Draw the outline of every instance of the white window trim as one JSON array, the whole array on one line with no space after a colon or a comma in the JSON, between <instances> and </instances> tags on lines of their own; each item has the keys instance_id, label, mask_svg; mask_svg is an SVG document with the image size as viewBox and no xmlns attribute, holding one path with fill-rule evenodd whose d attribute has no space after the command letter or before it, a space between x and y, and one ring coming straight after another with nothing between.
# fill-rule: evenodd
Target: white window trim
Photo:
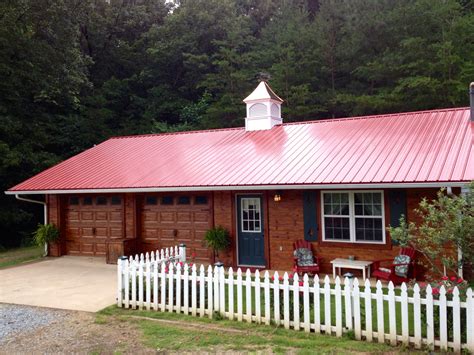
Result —
<instances>
[{"instance_id":1,"label":"white window trim","mask_svg":"<svg viewBox=\"0 0 474 355\"><path fill-rule=\"evenodd\" d=\"M244 233L261 233L262 229L261 220L262 218L261 213L262 215L261 201L260 197L241 197L241 206L239 214L240 212L241 231ZM254 218L253 220L254 222L258 221L259 223L259 228L251 231L249 230L244 230L244 224L243 213L244 211L242 207L243 203L243 200L251 200L255 198L258 202L258 206L259 216L258 220ZM254 210L257 211L257 210L258 209Z\"/></svg>"},{"instance_id":2,"label":"white window trim","mask_svg":"<svg viewBox=\"0 0 474 355\"><path fill-rule=\"evenodd\" d=\"M321 192L321 213L322 233L323 241L326 242L344 243L365 244L373 244L382 245L386 244L385 215L385 199L383 190L326 190ZM380 241L356 241L356 235L354 205L354 193L381 193L381 208L382 230L382 234L383 240L379 242ZM324 193L349 193L349 216L341 215L324 215ZM342 240L326 239L325 232L325 217L332 217L330 216L339 218L341 217L345 218L349 218L350 236L350 240ZM376 218L379 216L364 216L369 218ZM357 216L357 218L365 218L362 216Z\"/></svg>"}]
</instances>

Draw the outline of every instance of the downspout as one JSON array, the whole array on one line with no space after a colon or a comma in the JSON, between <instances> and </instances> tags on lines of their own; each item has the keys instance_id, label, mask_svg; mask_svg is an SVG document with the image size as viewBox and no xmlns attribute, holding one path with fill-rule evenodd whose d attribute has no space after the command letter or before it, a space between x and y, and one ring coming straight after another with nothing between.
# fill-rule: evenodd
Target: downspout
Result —
<instances>
[{"instance_id":1,"label":"downspout","mask_svg":"<svg viewBox=\"0 0 474 355\"><path fill-rule=\"evenodd\" d=\"M44 224L45 226L48 222L48 216L47 207L47 203L45 202L40 201L21 197L17 194L15 194L15 198L22 201L34 203L43 205L44 213ZM45 243L44 257L48 255L48 243Z\"/></svg>"}]
</instances>

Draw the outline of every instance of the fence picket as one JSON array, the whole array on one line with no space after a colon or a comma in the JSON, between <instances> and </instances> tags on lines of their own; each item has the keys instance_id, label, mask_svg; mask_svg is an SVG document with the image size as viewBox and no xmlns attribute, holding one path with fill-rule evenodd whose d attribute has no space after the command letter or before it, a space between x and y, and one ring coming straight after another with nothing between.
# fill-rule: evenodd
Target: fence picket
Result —
<instances>
[{"instance_id":1,"label":"fence picket","mask_svg":"<svg viewBox=\"0 0 474 355\"><path fill-rule=\"evenodd\" d=\"M453 291L452 307L453 319L453 349L455 353L460 353L461 349L461 314L460 304L459 291L456 286Z\"/></svg>"},{"instance_id":2,"label":"fence picket","mask_svg":"<svg viewBox=\"0 0 474 355\"><path fill-rule=\"evenodd\" d=\"M123 299L123 275L122 260L118 258L117 265L117 305L118 307L122 307Z\"/></svg>"},{"instance_id":3,"label":"fence picket","mask_svg":"<svg viewBox=\"0 0 474 355\"><path fill-rule=\"evenodd\" d=\"M240 268L238 268L237 273L237 279L236 283L237 293L237 317L238 321L242 321L243 317L243 307L242 288L242 272Z\"/></svg>"},{"instance_id":4,"label":"fence picket","mask_svg":"<svg viewBox=\"0 0 474 355\"><path fill-rule=\"evenodd\" d=\"M196 317L197 311L197 277L196 266L195 263L192 267L191 278L191 314Z\"/></svg>"},{"instance_id":5,"label":"fence picket","mask_svg":"<svg viewBox=\"0 0 474 355\"><path fill-rule=\"evenodd\" d=\"M160 274L161 288L160 290L161 294L161 301L160 310L163 312L167 311L166 310L166 267L165 263L162 263L161 266Z\"/></svg>"},{"instance_id":6,"label":"fence picket","mask_svg":"<svg viewBox=\"0 0 474 355\"><path fill-rule=\"evenodd\" d=\"M380 280L378 280L376 284L376 298L377 320L377 338L379 343L384 343L385 341L385 336L384 338L385 333L384 328L384 319L383 294L382 285Z\"/></svg>"},{"instance_id":7,"label":"fence picket","mask_svg":"<svg viewBox=\"0 0 474 355\"><path fill-rule=\"evenodd\" d=\"M448 344L447 321L447 309L446 290L443 284L440 289L439 304L439 312L440 334L440 346L441 350L448 350Z\"/></svg>"},{"instance_id":8,"label":"fence picket","mask_svg":"<svg viewBox=\"0 0 474 355\"><path fill-rule=\"evenodd\" d=\"M309 289L309 284L308 275L304 273L303 282L303 310L304 314L303 316L304 328L305 332L309 333L311 328L310 327L310 305L309 300L310 296Z\"/></svg>"},{"instance_id":9,"label":"fence picket","mask_svg":"<svg viewBox=\"0 0 474 355\"><path fill-rule=\"evenodd\" d=\"M299 301L299 277L297 273L295 273L293 277L293 327L296 331L300 329L300 315L299 308L300 310Z\"/></svg>"},{"instance_id":10,"label":"fence picket","mask_svg":"<svg viewBox=\"0 0 474 355\"><path fill-rule=\"evenodd\" d=\"M147 310L150 310L151 306L151 273L150 269L151 265L149 260L145 265L146 267L145 273L146 287L146 296L145 305Z\"/></svg>"},{"instance_id":11,"label":"fence picket","mask_svg":"<svg viewBox=\"0 0 474 355\"><path fill-rule=\"evenodd\" d=\"M347 276L344 280L344 294L345 316L345 326L347 330L351 330L353 329L352 318L352 282Z\"/></svg>"},{"instance_id":12,"label":"fence picket","mask_svg":"<svg viewBox=\"0 0 474 355\"><path fill-rule=\"evenodd\" d=\"M250 322L252 321L252 307L251 286L251 274L250 269L247 269L246 272L245 282L246 294L246 319L249 323Z\"/></svg>"},{"instance_id":13,"label":"fence picket","mask_svg":"<svg viewBox=\"0 0 474 355\"><path fill-rule=\"evenodd\" d=\"M159 287L158 282L158 265L160 265L156 262L153 267L153 309L156 311L158 311L158 291Z\"/></svg>"},{"instance_id":14,"label":"fence picket","mask_svg":"<svg viewBox=\"0 0 474 355\"><path fill-rule=\"evenodd\" d=\"M125 288L124 295L124 304L127 309L130 307L130 300L129 302L130 296L130 282L129 271L130 269L129 260L125 260L124 265L125 270L124 271L124 284Z\"/></svg>"},{"instance_id":15,"label":"fence picket","mask_svg":"<svg viewBox=\"0 0 474 355\"><path fill-rule=\"evenodd\" d=\"M143 273L144 266L144 262L145 261L141 260L138 267L139 267L138 274L138 287L139 291L138 298L138 306L141 311L143 309L144 301L144 271Z\"/></svg>"},{"instance_id":16,"label":"fence picket","mask_svg":"<svg viewBox=\"0 0 474 355\"><path fill-rule=\"evenodd\" d=\"M171 262L168 266L168 276L167 274L168 280L168 303L167 308L171 313L173 310L174 290L174 268L172 263Z\"/></svg>"},{"instance_id":17,"label":"fence picket","mask_svg":"<svg viewBox=\"0 0 474 355\"><path fill-rule=\"evenodd\" d=\"M315 274L314 279L313 293L314 297L314 314L315 330L316 334L321 332L321 328L320 313L321 312L320 305L320 291L319 276Z\"/></svg>"},{"instance_id":18,"label":"fence picket","mask_svg":"<svg viewBox=\"0 0 474 355\"><path fill-rule=\"evenodd\" d=\"M414 342L415 348L420 349L422 345L421 334L421 310L420 289L418 285L419 284L415 284L413 289L414 293L413 295L414 311Z\"/></svg>"},{"instance_id":19,"label":"fence picket","mask_svg":"<svg viewBox=\"0 0 474 355\"><path fill-rule=\"evenodd\" d=\"M330 282L329 277L330 276L326 275L324 281L324 315L325 333L329 335L331 334L331 303Z\"/></svg>"},{"instance_id":20,"label":"fence picket","mask_svg":"<svg viewBox=\"0 0 474 355\"><path fill-rule=\"evenodd\" d=\"M390 281L388 287L388 301L389 323L390 343L395 346L397 343L397 339L396 318L396 314L395 297L394 286L392 281Z\"/></svg>"},{"instance_id":21,"label":"fence picket","mask_svg":"<svg viewBox=\"0 0 474 355\"><path fill-rule=\"evenodd\" d=\"M132 280L132 288L131 303L132 309L136 309L137 303L137 275L136 264L134 264L132 268L131 276Z\"/></svg>"},{"instance_id":22,"label":"fence picket","mask_svg":"<svg viewBox=\"0 0 474 355\"><path fill-rule=\"evenodd\" d=\"M200 317L204 317L205 315L205 272L204 265L200 265L199 276L199 311Z\"/></svg>"},{"instance_id":23,"label":"fence picket","mask_svg":"<svg viewBox=\"0 0 474 355\"><path fill-rule=\"evenodd\" d=\"M280 279L279 275L277 271L276 270L273 276L273 283L274 303L274 320L276 325L280 325L281 322L280 317Z\"/></svg>"},{"instance_id":24,"label":"fence picket","mask_svg":"<svg viewBox=\"0 0 474 355\"><path fill-rule=\"evenodd\" d=\"M181 293L182 283L181 268L181 264L177 262L176 269L176 284L175 282L176 289L175 287L176 295L175 299L176 307L176 311L177 313L181 313Z\"/></svg>"},{"instance_id":25,"label":"fence picket","mask_svg":"<svg viewBox=\"0 0 474 355\"><path fill-rule=\"evenodd\" d=\"M336 336L341 338L342 334L342 305L341 288L340 279L338 275L335 280L335 306L336 328Z\"/></svg>"},{"instance_id":26,"label":"fence picket","mask_svg":"<svg viewBox=\"0 0 474 355\"><path fill-rule=\"evenodd\" d=\"M401 307L402 329L402 342L405 346L409 344L409 335L408 314L408 302L407 287L405 283L402 283L401 288Z\"/></svg>"},{"instance_id":27,"label":"fence picket","mask_svg":"<svg viewBox=\"0 0 474 355\"><path fill-rule=\"evenodd\" d=\"M226 310L225 299L225 276L224 269L223 267L219 267L219 307L220 313L224 318Z\"/></svg>"},{"instance_id":28,"label":"fence picket","mask_svg":"<svg viewBox=\"0 0 474 355\"><path fill-rule=\"evenodd\" d=\"M270 294L270 281L269 274L268 270L266 270L264 276L264 300L265 320L265 324L269 325L271 321L271 315Z\"/></svg>"},{"instance_id":29,"label":"fence picket","mask_svg":"<svg viewBox=\"0 0 474 355\"><path fill-rule=\"evenodd\" d=\"M213 275L214 289L214 309L215 311L219 311L219 268L216 266L215 266L213 271L214 271Z\"/></svg>"},{"instance_id":30,"label":"fence picket","mask_svg":"<svg viewBox=\"0 0 474 355\"><path fill-rule=\"evenodd\" d=\"M285 272L283 279L283 323L285 328L288 329L290 328L289 304L289 283L288 274Z\"/></svg>"},{"instance_id":31,"label":"fence picket","mask_svg":"<svg viewBox=\"0 0 474 355\"><path fill-rule=\"evenodd\" d=\"M474 353L474 297L473 292L471 288L468 288L466 295L466 318L467 348L469 352Z\"/></svg>"},{"instance_id":32,"label":"fence picket","mask_svg":"<svg viewBox=\"0 0 474 355\"><path fill-rule=\"evenodd\" d=\"M366 279L365 282L364 298L365 304L365 309L366 337L367 341L371 342L373 339L372 313L372 303L370 281L369 279Z\"/></svg>"},{"instance_id":33,"label":"fence picket","mask_svg":"<svg viewBox=\"0 0 474 355\"><path fill-rule=\"evenodd\" d=\"M208 310L208 315L211 320L213 317L213 304L214 306L213 299L213 275L212 266L208 265L207 276L207 282Z\"/></svg>"},{"instance_id":34,"label":"fence picket","mask_svg":"<svg viewBox=\"0 0 474 355\"><path fill-rule=\"evenodd\" d=\"M426 325L427 343L428 347L432 350L434 350L435 346L434 335L434 304L433 300L432 289L430 285L428 284L426 288Z\"/></svg>"},{"instance_id":35,"label":"fence picket","mask_svg":"<svg viewBox=\"0 0 474 355\"><path fill-rule=\"evenodd\" d=\"M228 299L229 319L232 320L234 319L234 281L233 270L231 266L228 271Z\"/></svg>"},{"instance_id":36,"label":"fence picket","mask_svg":"<svg viewBox=\"0 0 474 355\"><path fill-rule=\"evenodd\" d=\"M362 335L361 328L361 318L360 299L360 295L359 282L357 278L354 281L353 285L353 289L354 321L354 327L355 337L357 340L361 340Z\"/></svg>"},{"instance_id":37,"label":"fence picket","mask_svg":"<svg viewBox=\"0 0 474 355\"><path fill-rule=\"evenodd\" d=\"M183 309L185 315L189 314L189 268L188 264L184 264L183 284Z\"/></svg>"},{"instance_id":38,"label":"fence picket","mask_svg":"<svg viewBox=\"0 0 474 355\"><path fill-rule=\"evenodd\" d=\"M261 322L261 294L260 275L259 270L256 270L255 273L255 310L256 322L260 324Z\"/></svg>"}]
</instances>

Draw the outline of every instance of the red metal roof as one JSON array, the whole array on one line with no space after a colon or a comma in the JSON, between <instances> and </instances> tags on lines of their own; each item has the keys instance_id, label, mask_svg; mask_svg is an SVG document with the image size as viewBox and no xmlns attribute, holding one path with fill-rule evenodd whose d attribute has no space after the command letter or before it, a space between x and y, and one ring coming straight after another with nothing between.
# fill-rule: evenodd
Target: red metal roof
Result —
<instances>
[{"instance_id":1,"label":"red metal roof","mask_svg":"<svg viewBox=\"0 0 474 355\"><path fill-rule=\"evenodd\" d=\"M175 190L190 188L268 187L276 185L326 185L355 184L380 185L385 184L463 182L474 180L474 125L469 118L469 108L451 109L283 124L270 130L247 132L242 128L121 137L112 138L45 171L11 188L10 193L40 191L120 189L144 189L151 188Z\"/></svg>"}]
</instances>

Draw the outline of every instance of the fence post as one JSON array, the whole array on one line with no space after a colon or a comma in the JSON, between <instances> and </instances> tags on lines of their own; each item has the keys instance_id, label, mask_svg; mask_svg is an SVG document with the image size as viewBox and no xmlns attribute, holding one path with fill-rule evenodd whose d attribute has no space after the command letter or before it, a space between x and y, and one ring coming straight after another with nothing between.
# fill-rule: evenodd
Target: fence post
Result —
<instances>
[{"instance_id":1,"label":"fence post","mask_svg":"<svg viewBox=\"0 0 474 355\"><path fill-rule=\"evenodd\" d=\"M380 343L384 343L385 341L384 317L383 296L382 285L380 280L378 280L376 284L376 298L377 320L377 334L378 342Z\"/></svg>"},{"instance_id":2,"label":"fence post","mask_svg":"<svg viewBox=\"0 0 474 355\"><path fill-rule=\"evenodd\" d=\"M269 325L271 320L271 315L270 294L270 283L269 274L268 270L266 270L264 276L264 297L265 317L265 324Z\"/></svg>"},{"instance_id":3,"label":"fence post","mask_svg":"<svg viewBox=\"0 0 474 355\"><path fill-rule=\"evenodd\" d=\"M260 274L259 270L256 270L255 273L255 309L256 321L257 323L261 323L261 293L260 278Z\"/></svg>"},{"instance_id":4,"label":"fence post","mask_svg":"<svg viewBox=\"0 0 474 355\"><path fill-rule=\"evenodd\" d=\"M467 291L466 296L467 294L466 303L466 323L467 343L467 349L472 353L474 353L474 303L473 292L471 288L470 287Z\"/></svg>"},{"instance_id":5,"label":"fence post","mask_svg":"<svg viewBox=\"0 0 474 355\"><path fill-rule=\"evenodd\" d=\"M457 287L454 287L453 294L452 306L453 314L453 349L455 353L460 353L461 349L461 331L460 302L459 291Z\"/></svg>"},{"instance_id":6,"label":"fence post","mask_svg":"<svg viewBox=\"0 0 474 355\"><path fill-rule=\"evenodd\" d=\"M314 292L314 314L315 330L316 334L321 332L321 328L320 313L321 312L320 305L320 291L319 276L315 274L314 279L314 286L313 284Z\"/></svg>"},{"instance_id":7,"label":"fence post","mask_svg":"<svg viewBox=\"0 0 474 355\"><path fill-rule=\"evenodd\" d=\"M362 333L361 332L361 316L360 299L360 295L359 282L357 278L354 281L353 286L353 290L354 308L353 313L354 311L354 327L355 337L357 340L361 340Z\"/></svg>"},{"instance_id":8,"label":"fence post","mask_svg":"<svg viewBox=\"0 0 474 355\"><path fill-rule=\"evenodd\" d=\"M274 298L274 318L276 325L280 325L280 294L279 275L277 271L275 271L273 276L274 290L273 288Z\"/></svg>"},{"instance_id":9,"label":"fence post","mask_svg":"<svg viewBox=\"0 0 474 355\"><path fill-rule=\"evenodd\" d=\"M390 281L388 287L388 300L389 322L390 344L394 346L397 344L397 340L396 319L396 312L395 297L394 286L392 281Z\"/></svg>"},{"instance_id":10,"label":"fence post","mask_svg":"<svg viewBox=\"0 0 474 355\"><path fill-rule=\"evenodd\" d=\"M122 260L119 258L117 262L117 305L118 307L122 307L123 299L123 275L122 264Z\"/></svg>"},{"instance_id":11,"label":"fence post","mask_svg":"<svg viewBox=\"0 0 474 355\"><path fill-rule=\"evenodd\" d=\"M341 277L337 276L335 282L335 307L336 329L336 336L341 338L342 334L342 300L341 285L340 278Z\"/></svg>"},{"instance_id":12,"label":"fence post","mask_svg":"<svg viewBox=\"0 0 474 355\"><path fill-rule=\"evenodd\" d=\"M310 314L309 293L309 283L308 276L305 272L303 279L303 301L304 317L303 322L304 320L304 328L305 332L309 333L310 331Z\"/></svg>"},{"instance_id":13,"label":"fence post","mask_svg":"<svg viewBox=\"0 0 474 355\"><path fill-rule=\"evenodd\" d=\"M245 283L246 293L246 319L248 323L252 322L252 307L251 286L251 274L250 269L247 268L246 273Z\"/></svg>"},{"instance_id":14,"label":"fence post","mask_svg":"<svg viewBox=\"0 0 474 355\"><path fill-rule=\"evenodd\" d=\"M439 305L439 309L440 337L440 346L441 350L448 351L448 344L447 321L447 309L446 290L443 284L440 289Z\"/></svg>"},{"instance_id":15,"label":"fence post","mask_svg":"<svg viewBox=\"0 0 474 355\"><path fill-rule=\"evenodd\" d=\"M414 342L415 348L420 349L422 345L422 340L421 335L422 337L421 326L421 306L420 293L420 289L418 284L415 284L413 289L414 293L413 297L414 305Z\"/></svg>"},{"instance_id":16,"label":"fence post","mask_svg":"<svg viewBox=\"0 0 474 355\"><path fill-rule=\"evenodd\" d=\"M372 297L370 281L371 280L367 279L365 281L364 297L365 305L365 309L366 331L366 337L367 341L371 342L373 339L372 313L372 300L371 295Z\"/></svg>"},{"instance_id":17,"label":"fence post","mask_svg":"<svg viewBox=\"0 0 474 355\"><path fill-rule=\"evenodd\" d=\"M186 261L186 245L184 244L180 244L179 247L179 261L183 262L184 264Z\"/></svg>"}]
</instances>

